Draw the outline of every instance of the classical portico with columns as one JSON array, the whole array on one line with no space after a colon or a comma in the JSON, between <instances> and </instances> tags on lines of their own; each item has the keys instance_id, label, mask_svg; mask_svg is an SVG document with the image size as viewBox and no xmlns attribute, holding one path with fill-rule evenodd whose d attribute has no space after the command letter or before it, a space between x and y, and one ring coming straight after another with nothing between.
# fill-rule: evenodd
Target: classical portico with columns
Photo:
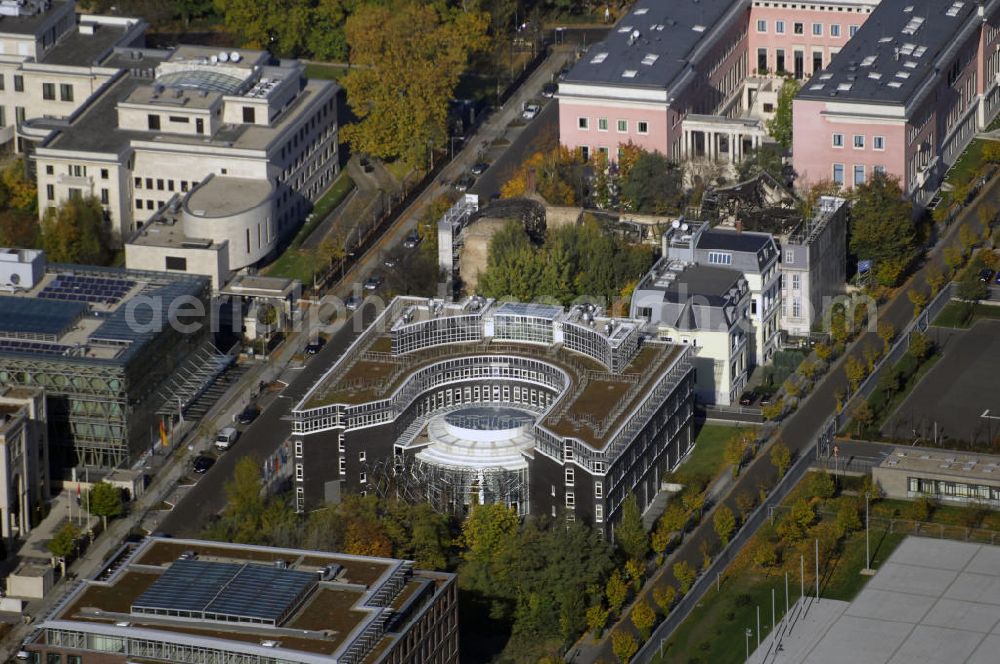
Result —
<instances>
[{"instance_id":1,"label":"classical portico with columns","mask_svg":"<svg viewBox=\"0 0 1000 664\"><path fill-rule=\"evenodd\" d=\"M685 160L706 159L711 161L736 164L748 153L759 148L768 136L762 120L750 118L731 118L709 115L689 114L682 121L681 159Z\"/></svg>"}]
</instances>

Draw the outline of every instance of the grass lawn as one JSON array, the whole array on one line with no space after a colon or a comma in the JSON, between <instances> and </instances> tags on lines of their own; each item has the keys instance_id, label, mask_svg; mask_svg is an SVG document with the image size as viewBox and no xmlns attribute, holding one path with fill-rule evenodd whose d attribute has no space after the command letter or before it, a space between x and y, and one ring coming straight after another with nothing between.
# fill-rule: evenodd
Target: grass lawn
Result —
<instances>
[{"instance_id":1,"label":"grass lawn","mask_svg":"<svg viewBox=\"0 0 1000 664\"><path fill-rule=\"evenodd\" d=\"M696 435L695 446L692 452L677 470L676 474L679 479L691 478L706 483L712 481L727 465L723 458L723 454L726 442L733 436L749 430L748 428L713 424L702 424Z\"/></svg>"},{"instance_id":2,"label":"grass lawn","mask_svg":"<svg viewBox=\"0 0 1000 664\"><path fill-rule=\"evenodd\" d=\"M971 309L968 303L953 300L946 305L932 324L936 326L955 328L969 328L977 319L1000 319L1000 307L991 305L975 304Z\"/></svg>"},{"instance_id":3,"label":"grass lawn","mask_svg":"<svg viewBox=\"0 0 1000 664\"><path fill-rule=\"evenodd\" d=\"M310 285L316 272L322 267L323 261L312 253L300 249L302 242L310 235L329 213L339 205L356 186L345 170L338 177L324 195L316 202L311 219L303 224L287 248L279 258L265 268L263 273L267 276L297 279L305 285Z\"/></svg>"},{"instance_id":4,"label":"grass lawn","mask_svg":"<svg viewBox=\"0 0 1000 664\"><path fill-rule=\"evenodd\" d=\"M799 562L797 557L782 569L766 575L746 567L731 566L718 591L711 590L664 646L662 659L654 657L653 662L665 664L738 664L744 662L746 651L745 629L756 630L757 605L760 607L762 641L771 631L771 590L775 590L777 619L781 619L785 603L785 571L788 571L789 608L800 598ZM865 546L864 531L851 534L845 542L842 553L832 561L821 581L820 593L822 598L850 601L869 579L859 574L865 565ZM871 536L871 552L876 565L887 558L906 535L872 529ZM806 595L813 593L815 587L807 577L805 588ZM750 637L750 652L756 647L756 633ZM807 574L811 560L806 560Z\"/></svg>"},{"instance_id":5,"label":"grass lawn","mask_svg":"<svg viewBox=\"0 0 1000 664\"><path fill-rule=\"evenodd\" d=\"M961 183L970 182L983 165L983 148L985 144L985 140L973 140L956 161L946 175L945 181L952 185L957 185Z\"/></svg>"},{"instance_id":6,"label":"grass lawn","mask_svg":"<svg viewBox=\"0 0 1000 664\"><path fill-rule=\"evenodd\" d=\"M308 63L305 68L305 74L307 78L313 78L331 80L339 80L345 76L348 71L348 67L341 65L318 63Z\"/></svg>"},{"instance_id":7,"label":"grass lawn","mask_svg":"<svg viewBox=\"0 0 1000 664\"><path fill-rule=\"evenodd\" d=\"M265 268L263 272L265 276L297 279L307 286L311 286L313 277L320 267L322 261L311 253L298 249L294 249L290 247L275 261Z\"/></svg>"},{"instance_id":8,"label":"grass lawn","mask_svg":"<svg viewBox=\"0 0 1000 664\"><path fill-rule=\"evenodd\" d=\"M304 225L295 238L303 241L327 215L340 205L356 185L347 172L343 171L328 189L314 205L312 213L313 217L312 222L308 227Z\"/></svg>"}]
</instances>

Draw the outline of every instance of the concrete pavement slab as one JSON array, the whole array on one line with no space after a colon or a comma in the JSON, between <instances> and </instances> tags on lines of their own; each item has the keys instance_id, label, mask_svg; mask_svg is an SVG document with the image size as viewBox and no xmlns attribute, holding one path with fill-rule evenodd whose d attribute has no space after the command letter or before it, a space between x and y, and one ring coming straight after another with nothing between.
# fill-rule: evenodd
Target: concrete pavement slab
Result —
<instances>
[{"instance_id":1,"label":"concrete pavement slab","mask_svg":"<svg viewBox=\"0 0 1000 664\"><path fill-rule=\"evenodd\" d=\"M903 643L912 630L914 625L907 623L874 620L856 617L842 616L808 655L804 664L881 664L888 661L892 655Z\"/></svg>"},{"instance_id":2,"label":"concrete pavement slab","mask_svg":"<svg viewBox=\"0 0 1000 664\"><path fill-rule=\"evenodd\" d=\"M857 617L913 623L918 623L931 609L937 601L933 597L888 591L871 588L866 588L855 599L847 610L845 614Z\"/></svg>"},{"instance_id":3,"label":"concrete pavement slab","mask_svg":"<svg viewBox=\"0 0 1000 664\"><path fill-rule=\"evenodd\" d=\"M996 664L1000 650L1000 636L991 635L984 639L973 654L968 660L966 664Z\"/></svg>"},{"instance_id":4,"label":"concrete pavement slab","mask_svg":"<svg viewBox=\"0 0 1000 664\"><path fill-rule=\"evenodd\" d=\"M966 572L960 575L944 594L945 598L971 602L1000 604L1000 577L981 574L973 574ZM993 571L1000 570L999 566Z\"/></svg>"},{"instance_id":5,"label":"concrete pavement slab","mask_svg":"<svg viewBox=\"0 0 1000 664\"><path fill-rule=\"evenodd\" d=\"M980 551L982 547L973 543L915 537L904 540L892 555L892 561L898 564L928 567L944 570L962 571Z\"/></svg>"},{"instance_id":6,"label":"concrete pavement slab","mask_svg":"<svg viewBox=\"0 0 1000 664\"><path fill-rule=\"evenodd\" d=\"M885 564L868 584L869 588L898 591L935 597L941 596L954 581L959 574L952 570L901 565L894 563L890 556L890 561Z\"/></svg>"},{"instance_id":7,"label":"concrete pavement slab","mask_svg":"<svg viewBox=\"0 0 1000 664\"><path fill-rule=\"evenodd\" d=\"M936 602L927 614L923 618L922 622L927 625L985 633L991 632L1000 622L1000 605L994 604L982 604L942 598ZM996 654L1000 660L1000 653Z\"/></svg>"},{"instance_id":8,"label":"concrete pavement slab","mask_svg":"<svg viewBox=\"0 0 1000 664\"><path fill-rule=\"evenodd\" d=\"M982 634L951 629L947 629L925 625L918 625L890 660L888 664L949 664L966 661L973 653L984 638Z\"/></svg>"}]
</instances>

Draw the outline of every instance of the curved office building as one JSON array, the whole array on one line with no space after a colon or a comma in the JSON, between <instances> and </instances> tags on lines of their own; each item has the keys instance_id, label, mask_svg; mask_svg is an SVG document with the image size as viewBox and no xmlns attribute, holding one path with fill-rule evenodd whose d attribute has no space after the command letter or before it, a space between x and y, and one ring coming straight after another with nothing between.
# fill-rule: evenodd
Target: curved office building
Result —
<instances>
[{"instance_id":1,"label":"curved office building","mask_svg":"<svg viewBox=\"0 0 1000 664\"><path fill-rule=\"evenodd\" d=\"M502 503L525 515L548 515L612 525L627 494L635 494L643 510L655 497L662 479L690 449L694 389L691 347L666 343L647 337L640 320L605 317L594 306L564 308L474 298L457 303L408 297L396 298L312 388L292 411L296 505L302 511L339 499L344 492L372 492L430 502L437 510L462 514L475 504Z\"/></svg>"}]
</instances>

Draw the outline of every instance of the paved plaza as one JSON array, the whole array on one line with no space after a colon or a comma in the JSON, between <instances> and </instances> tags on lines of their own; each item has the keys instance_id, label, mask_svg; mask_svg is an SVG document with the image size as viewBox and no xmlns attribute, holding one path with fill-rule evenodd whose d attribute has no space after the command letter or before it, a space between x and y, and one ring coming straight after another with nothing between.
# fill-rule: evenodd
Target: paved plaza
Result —
<instances>
[{"instance_id":1,"label":"paved plaza","mask_svg":"<svg viewBox=\"0 0 1000 664\"><path fill-rule=\"evenodd\" d=\"M775 648L770 635L749 660L755 664L993 664L1000 662L1000 547L909 536L897 549L851 603L823 599L802 601L791 611L787 628L778 627L779 649Z\"/></svg>"}]
</instances>

